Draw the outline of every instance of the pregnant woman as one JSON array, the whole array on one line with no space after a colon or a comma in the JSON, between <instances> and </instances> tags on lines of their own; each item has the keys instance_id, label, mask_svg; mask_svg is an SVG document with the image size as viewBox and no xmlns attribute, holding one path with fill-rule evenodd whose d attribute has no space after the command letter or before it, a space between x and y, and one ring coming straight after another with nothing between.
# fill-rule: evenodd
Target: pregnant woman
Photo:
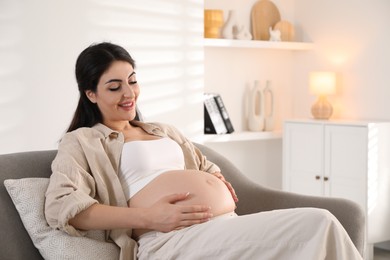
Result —
<instances>
[{"instance_id":1,"label":"pregnant woman","mask_svg":"<svg viewBox=\"0 0 390 260\"><path fill-rule=\"evenodd\" d=\"M310 208L273 211L241 216L237 216L234 212L238 199L232 186L223 176L218 166L207 160L194 145L172 126L159 123L146 123L136 120L136 105L140 90L136 77L135 62L124 48L110 43L102 43L89 46L79 56L76 63L76 75L80 96L74 117L67 132L61 140L57 155L52 164L52 173L46 194L45 215L50 226L76 236L82 236L85 230L106 230L106 237L117 244L120 249L120 259L313 259L362 259L340 223L328 211Z\"/></svg>"}]
</instances>

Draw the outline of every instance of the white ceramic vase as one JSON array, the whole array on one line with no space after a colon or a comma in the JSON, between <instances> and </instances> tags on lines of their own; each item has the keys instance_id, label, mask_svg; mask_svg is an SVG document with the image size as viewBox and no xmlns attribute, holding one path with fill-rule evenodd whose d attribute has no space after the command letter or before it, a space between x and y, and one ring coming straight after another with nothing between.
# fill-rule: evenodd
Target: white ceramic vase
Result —
<instances>
[{"instance_id":1,"label":"white ceramic vase","mask_svg":"<svg viewBox=\"0 0 390 260\"><path fill-rule=\"evenodd\" d=\"M266 86L263 91L264 96L265 110L264 108L265 122L265 131L271 131L274 129L275 113L275 101L274 92L271 85L271 81L267 80L266 82Z\"/></svg>"},{"instance_id":2,"label":"white ceramic vase","mask_svg":"<svg viewBox=\"0 0 390 260\"><path fill-rule=\"evenodd\" d=\"M236 25L237 27L237 22L236 11L234 10L229 10L228 15L228 17L222 29L221 34L223 38L228 39L234 39L234 29Z\"/></svg>"},{"instance_id":3,"label":"white ceramic vase","mask_svg":"<svg viewBox=\"0 0 390 260\"><path fill-rule=\"evenodd\" d=\"M265 107L263 106L265 105L264 100L264 95L263 91L260 86L259 82L256 80L252 89L249 96L248 103L248 127L250 131L263 131L264 129L265 122L264 111Z\"/></svg>"}]
</instances>

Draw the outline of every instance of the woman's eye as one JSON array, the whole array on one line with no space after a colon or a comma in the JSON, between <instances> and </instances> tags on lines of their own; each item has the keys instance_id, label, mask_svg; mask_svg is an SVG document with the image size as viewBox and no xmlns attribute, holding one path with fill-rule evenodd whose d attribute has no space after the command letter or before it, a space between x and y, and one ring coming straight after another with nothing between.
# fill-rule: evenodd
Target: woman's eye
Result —
<instances>
[{"instance_id":1,"label":"woman's eye","mask_svg":"<svg viewBox=\"0 0 390 260\"><path fill-rule=\"evenodd\" d=\"M111 91L118 91L120 88L120 86L116 86L118 87L112 87L108 89Z\"/></svg>"},{"instance_id":2,"label":"woman's eye","mask_svg":"<svg viewBox=\"0 0 390 260\"><path fill-rule=\"evenodd\" d=\"M132 85L137 84L137 81L129 81L129 84Z\"/></svg>"}]
</instances>

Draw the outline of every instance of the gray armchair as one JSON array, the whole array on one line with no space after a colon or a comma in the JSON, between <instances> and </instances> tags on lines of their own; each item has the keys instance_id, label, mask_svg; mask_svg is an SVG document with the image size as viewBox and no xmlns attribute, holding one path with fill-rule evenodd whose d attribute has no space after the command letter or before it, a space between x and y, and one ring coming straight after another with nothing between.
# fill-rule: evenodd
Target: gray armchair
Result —
<instances>
[{"instance_id":1,"label":"gray armchair","mask_svg":"<svg viewBox=\"0 0 390 260\"><path fill-rule=\"evenodd\" d=\"M315 207L327 209L337 217L347 231L358 250L363 256L365 248L365 216L362 210L353 202L342 199L316 197L306 196L269 189L261 186L251 181L244 175L230 162L225 158L211 149L203 145L196 144L209 159L219 165L225 177L231 182L235 189L240 200L237 209L238 214L245 214L276 209L300 207ZM50 165L57 152L53 150L51 151L36 151L10 154L0 155L0 229L2 234L0 237L0 250L2 259L28 259L32 260L37 259L43 259L33 244L3 184L4 180L9 179L13 179L37 177L49 177L51 173Z\"/></svg>"},{"instance_id":2,"label":"gray armchair","mask_svg":"<svg viewBox=\"0 0 390 260\"><path fill-rule=\"evenodd\" d=\"M301 207L311 207L327 209L337 218L346 230L359 252L364 258L366 246L365 234L365 215L360 206L353 202L345 199L338 198L320 197L301 195L293 193L266 188L252 181L248 178L227 159L210 148L204 145L196 144L209 160L217 164L220 168L225 178L231 182L237 194L239 201L236 211L238 215L278 209L294 208Z\"/></svg>"}]
</instances>

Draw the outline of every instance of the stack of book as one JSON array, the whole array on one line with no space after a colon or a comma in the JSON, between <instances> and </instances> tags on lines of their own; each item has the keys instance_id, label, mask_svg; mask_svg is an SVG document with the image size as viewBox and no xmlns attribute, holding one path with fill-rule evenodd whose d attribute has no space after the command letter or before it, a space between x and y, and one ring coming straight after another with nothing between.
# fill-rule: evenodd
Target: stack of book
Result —
<instances>
[{"instance_id":1,"label":"stack of book","mask_svg":"<svg viewBox=\"0 0 390 260\"><path fill-rule=\"evenodd\" d=\"M215 93L205 93L204 96L204 134L223 134L235 132L227 111L224 105L222 98L219 94Z\"/></svg>"}]
</instances>

